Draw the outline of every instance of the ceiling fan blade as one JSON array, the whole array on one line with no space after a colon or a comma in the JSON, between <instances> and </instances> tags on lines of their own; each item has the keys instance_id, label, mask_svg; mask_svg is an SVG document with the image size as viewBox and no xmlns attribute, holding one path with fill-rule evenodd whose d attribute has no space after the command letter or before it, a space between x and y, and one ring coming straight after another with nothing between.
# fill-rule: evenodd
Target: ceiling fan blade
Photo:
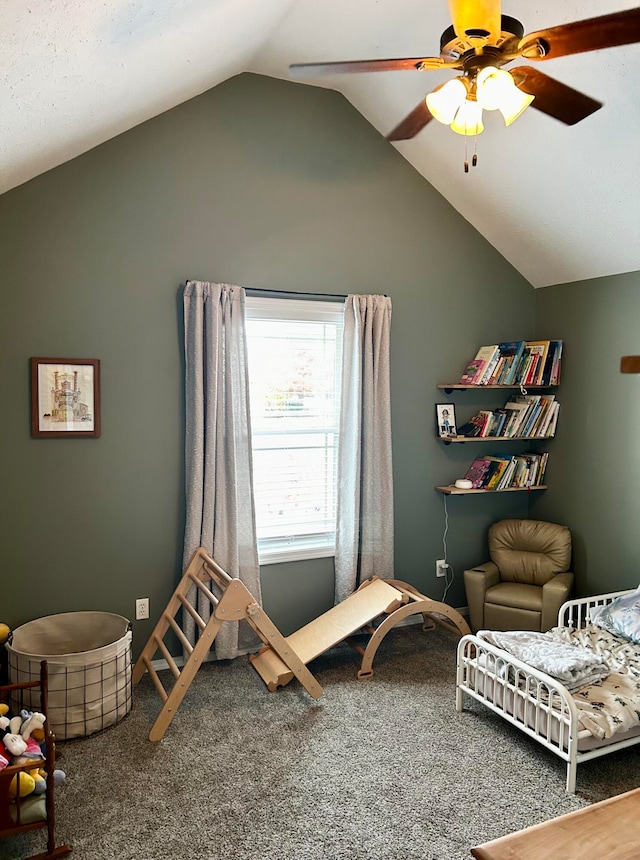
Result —
<instances>
[{"instance_id":1,"label":"ceiling fan blade","mask_svg":"<svg viewBox=\"0 0 640 860\"><path fill-rule=\"evenodd\" d=\"M458 38L471 41L476 33L480 45L487 42L496 43L501 35L501 7L500 0L449 0L450 15L455 33Z\"/></svg>"},{"instance_id":2,"label":"ceiling fan blade","mask_svg":"<svg viewBox=\"0 0 640 860\"><path fill-rule=\"evenodd\" d=\"M531 67L524 66L509 70L518 88L524 92L536 96L530 106L542 112L555 118L568 125L573 125L585 118L600 108L603 104L586 95L550 77Z\"/></svg>"},{"instance_id":3,"label":"ceiling fan blade","mask_svg":"<svg viewBox=\"0 0 640 860\"><path fill-rule=\"evenodd\" d=\"M423 58L375 59L349 61L303 63L293 64L288 67L293 77L302 78L320 75L328 75L350 73L395 71L404 70L423 70L455 68L459 68L459 63L448 63L439 57L427 57Z\"/></svg>"},{"instance_id":4,"label":"ceiling fan blade","mask_svg":"<svg viewBox=\"0 0 640 860\"><path fill-rule=\"evenodd\" d=\"M628 10L565 24L525 35L520 44L520 54L528 60L542 60L640 42L640 8Z\"/></svg>"},{"instance_id":5,"label":"ceiling fan blade","mask_svg":"<svg viewBox=\"0 0 640 860\"><path fill-rule=\"evenodd\" d=\"M386 139L390 141L406 140L412 138L420 132L434 117L429 110L424 99L423 99L411 113L404 119L388 134Z\"/></svg>"}]
</instances>

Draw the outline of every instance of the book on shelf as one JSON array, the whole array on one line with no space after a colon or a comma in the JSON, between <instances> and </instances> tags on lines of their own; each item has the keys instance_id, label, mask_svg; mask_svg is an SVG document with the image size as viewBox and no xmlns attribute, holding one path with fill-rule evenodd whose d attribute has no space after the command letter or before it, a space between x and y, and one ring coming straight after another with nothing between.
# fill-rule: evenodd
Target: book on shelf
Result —
<instances>
[{"instance_id":1,"label":"book on shelf","mask_svg":"<svg viewBox=\"0 0 640 860\"><path fill-rule=\"evenodd\" d=\"M481 375L485 365L485 361L482 359L474 359L469 362L460 380L460 384L467 384L471 385L476 384Z\"/></svg>"},{"instance_id":2,"label":"book on shelf","mask_svg":"<svg viewBox=\"0 0 640 860\"><path fill-rule=\"evenodd\" d=\"M525 420L522 428L521 435L527 437L533 435L533 428L542 408L540 395L527 395L526 397L530 399L530 407L526 414Z\"/></svg>"},{"instance_id":3,"label":"book on shelf","mask_svg":"<svg viewBox=\"0 0 640 860\"><path fill-rule=\"evenodd\" d=\"M554 394L528 394L513 396L503 407L492 410L481 410L458 428L458 436L469 438L489 438L493 437L510 438L543 438L554 435L559 407Z\"/></svg>"},{"instance_id":4,"label":"book on shelf","mask_svg":"<svg viewBox=\"0 0 640 860\"><path fill-rule=\"evenodd\" d=\"M561 360L563 345L563 340L551 341L554 345L554 355L549 380L549 385L559 385L560 381Z\"/></svg>"},{"instance_id":5,"label":"book on shelf","mask_svg":"<svg viewBox=\"0 0 640 860\"><path fill-rule=\"evenodd\" d=\"M486 435L498 437L503 435L504 428L508 414L507 410L503 408L500 408L493 411L491 415L489 430Z\"/></svg>"},{"instance_id":6,"label":"book on shelf","mask_svg":"<svg viewBox=\"0 0 640 860\"><path fill-rule=\"evenodd\" d=\"M508 413L508 418L505 425L503 435L509 437L517 437L521 426L524 420L529 404L524 402L518 402L511 400L505 404L505 409Z\"/></svg>"},{"instance_id":7,"label":"book on shelf","mask_svg":"<svg viewBox=\"0 0 640 860\"><path fill-rule=\"evenodd\" d=\"M503 475L500 479L496 488L496 490L501 490L510 487L511 485L517 462L514 456L512 456L508 465Z\"/></svg>"},{"instance_id":8,"label":"book on shelf","mask_svg":"<svg viewBox=\"0 0 640 860\"><path fill-rule=\"evenodd\" d=\"M558 346L561 342L556 340L549 341L549 346L540 377L540 385L547 386L551 384L551 377L554 360Z\"/></svg>"},{"instance_id":9,"label":"book on shelf","mask_svg":"<svg viewBox=\"0 0 640 860\"><path fill-rule=\"evenodd\" d=\"M488 470L484 485L484 489L497 489L500 480L506 470L512 459L511 455L492 455L487 458L492 462Z\"/></svg>"},{"instance_id":10,"label":"book on shelf","mask_svg":"<svg viewBox=\"0 0 640 860\"><path fill-rule=\"evenodd\" d=\"M563 340L518 340L483 346L479 348L474 358L468 362L459 384L478 385L496 385L545 386L559 385Z\"/></svg>"},{"instance_id":11,"label":"book on shelf","mask_svg":"<svg viewBox=\"0 0 640 860\"><path fill-rule=\"evenodd\" d=\"M480 347L474 358L469 361L460 380L459 385L512 385L545 387L560 384L560 372L562 365L562 340L512 340Z\"/></svg>"},{"instance_id":12,"label":"book on shelf","mask_svg":"<svg viewBox=\"0 0 640 860\"><path fill-rule=\"evenodd\" d=\"M478 415L474 415L470 420L462 425L458 429L458 436L463 436L469 438L480 436L481 431L483 424L483 419Z\"/></svg>"},{"instance_id":13,"label":"book on shelf","mask_svg":"<svg viewBox=\"0 0 640 860\"><path fill-rule=\"evenodd\" d=\"M557 414L559 410L559 403L556 401L552 401L538 428L536 435L542 438L547 438L555 434L551 431L552 423L557 420Z\"/></svg>"},{"instance_id":14,"label":"book on shelf","mask_svg":"<svg viewBox=\"0 0 640 860\"><path fill-rule=\"evenodd\" d=\"M513 341L509 342L502 342L498 345L500 356L498 364L492 378L492 384L511 385L513 382L518 365L525 346L525 341Z\"/></svg>"},{"instance_id":15,"label":"book on shelf","mask_svg":"<svg viewBox=\"0 0 640 860\"><path fill-rule=\"evenodd\" d=\"M489 435L492 417L493 413L489 410L481 410L477 416L481 423L480 437L485 437Z\"/></svg>"},{"instance_id":16,"label":"book on shelf","mask_svg":"<svg viewBox=\"0 0 640 860\"><path fill-rule=\"evenodd\" d=\"M556 402L556 408L551 418L546 434L547 437L553 437L555 434L558 417L559 408L559 404Z\"/></svg>"},{"instance_id":17,"label":"book on shelf","mask_svg":"<svg viewBox=\"0 0 640 860\"><path fill-rule=\"evenodd\" d=\"M543 373L545 366L546 360L550 346L550 340L540 340L538 341L528 341L527 344L531 349L533 354L537 356L536 368L532 379L529 385L541 385Z\"/></svg>"},{"instance_id":18,"label":"book on shelf","mask_svg":"<svg viewBox=\"0 0 640 860\"><path fill-rule=\"evenodd\" d=\"M478 378L476 384L487 384L490 377L494 369L499 357L499 348L498 344L481 346L475 356L475 360L481 360L485 362L484 368Z\"/></svg>"},{"instance_id":19,"label":"book on shelf","mask_svg":"<svg viewBox=\"0 0 640 860\"><path fill-rule=\"evenodd\" d=\"M465 478L472 481L472 488L491 491L515 488L520 489L542 485L548 458L548 452L526 452L522 454L497 454L476 458L467 472Z\"/></svg>"},{"instance_id":20,"label":"book on shelf","mask_svg":"<svg viewBox=\"0 0 640 860\"><path fill-rule=\"evenodd\" d=\"M486 475L492 462L487 457L479 457L474 459L474 460L464 476L465 480L470 480L472 483L472 488L477 489L482 487Z\"/></svg>"},{"instance_id":21,"label":"book on shelf","mask_svg":"<svg viewBox=\"0 0 640 860\"><path fill-rule=\"evenodd\" d=\"M524 452L526 453L514 455L517 462L513 478L512 487L525 488L533 486L540 486L543 482L545 472L548 458L548 452Z\"/></svg>"},{"instance_id":22,"label":"book on shelf","mask_svg":"<svg viewBox=\"0 0 640 860\"><path fill-rule=\"evenodd\" d=\"M528 435L534 437L544 437L543 426L545 429L549 422L551 413L555 403L555 395L551 394L541 395L539 403L540 408L530 429Z\"/></svg>"},{"instance_id":23,"label":"book on shelf","mask_svg":"<svg viewBox=\"0 0 640 860\"><path fill-rule=\"evenodd\" d=\"M538 340L536 341L526 341L521 360L514 382L527 386L546 386L559 384L563 340Z\"/></svg>"}]
</instances>

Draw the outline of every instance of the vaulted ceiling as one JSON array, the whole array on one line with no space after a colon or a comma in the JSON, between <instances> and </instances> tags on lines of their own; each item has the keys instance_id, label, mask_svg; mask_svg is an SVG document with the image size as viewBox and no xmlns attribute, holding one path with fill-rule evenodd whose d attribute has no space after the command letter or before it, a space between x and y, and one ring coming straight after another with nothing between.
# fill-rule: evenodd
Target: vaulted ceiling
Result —
<instances>
[{"instance_id":1,"label":"vaulted ceiling","mask_svg":"<svg viewBox=\"0 0 640 860\"><path fill-rule=\"evenodd\" d=\"M113 0L4 0L0 13L0 60L4 82L0 107L0 193L10 189L245 70L288 80L290 63L439 55L441 34L451 24L447 0ZM604 103L604 107L572 127L530 108L507 129L495 111L485 115L485 130L477 139L478 165L464 174L465 145L471 155L475 142L434 121L412 139L391 144L535 287L640 270L640 44L548 60L543 72ZM442 70L345 74L306 79L304 85L327 86L338 91L385 137L433 88L456 74ZM502 13L523 22L525 33L626 8L617 0L538 0L503 0Z\"/></svg>"}]
</instances>

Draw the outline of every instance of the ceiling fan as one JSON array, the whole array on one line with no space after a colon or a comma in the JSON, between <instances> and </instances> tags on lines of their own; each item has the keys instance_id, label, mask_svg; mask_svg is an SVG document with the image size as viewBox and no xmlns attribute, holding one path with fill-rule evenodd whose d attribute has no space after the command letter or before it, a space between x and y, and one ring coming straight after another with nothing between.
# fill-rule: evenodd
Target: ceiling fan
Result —
<instances>
[{"instance_id":1,"label":"ceiling fan","mask_svg":"<svg viewBox=\"0 0 640 860\"><path fill-rule=\"evenodd\" d=\"M500 110L508 126L530 105L568 125L574 125L602 107L601 103L528 65L520 65L508 71L501 68L518 58L536 62L569 55L640 42L640 7L553 27L525 35L523 26L517 19L501 14L500 0L448 0L452 24L441 36L439 57L430 57L291 64L290 71L293 76L411 70L425 71L449 69L463 73L436 88L386 136L389 141L411 139L434 118L448 125L460 135L478 135L483 129L482 110Z\"/></svg>"}]
</instances>

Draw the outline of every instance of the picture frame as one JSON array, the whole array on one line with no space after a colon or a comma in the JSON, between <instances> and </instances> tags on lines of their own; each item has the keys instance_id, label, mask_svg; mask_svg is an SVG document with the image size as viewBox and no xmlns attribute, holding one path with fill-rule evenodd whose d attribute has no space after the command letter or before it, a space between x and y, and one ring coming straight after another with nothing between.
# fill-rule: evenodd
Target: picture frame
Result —
<instances>
[{"instance_id":1,"label":"picture frame","mask_svg":"<svg viewBox=\"0 0 640 860\"><path fill-rule=\"evenodd\" d=\"M101 433L100 390L100 359L87 359L32 357L30 361L31 373L31 435L37 438L99 437Z\"/></svg>"},{"instance_id":2,"label":"picture frame","mask_svg":"<svg viewBox=\"0 0 640 860\"><path fill-rule=\"evenodd\" d=\"M455 407L453 403L447 403L445 404L436 404L436 413L438 434L440 438L447 438L457 436L457 428L455 412Z\"/></svg>"}]
</instances>

